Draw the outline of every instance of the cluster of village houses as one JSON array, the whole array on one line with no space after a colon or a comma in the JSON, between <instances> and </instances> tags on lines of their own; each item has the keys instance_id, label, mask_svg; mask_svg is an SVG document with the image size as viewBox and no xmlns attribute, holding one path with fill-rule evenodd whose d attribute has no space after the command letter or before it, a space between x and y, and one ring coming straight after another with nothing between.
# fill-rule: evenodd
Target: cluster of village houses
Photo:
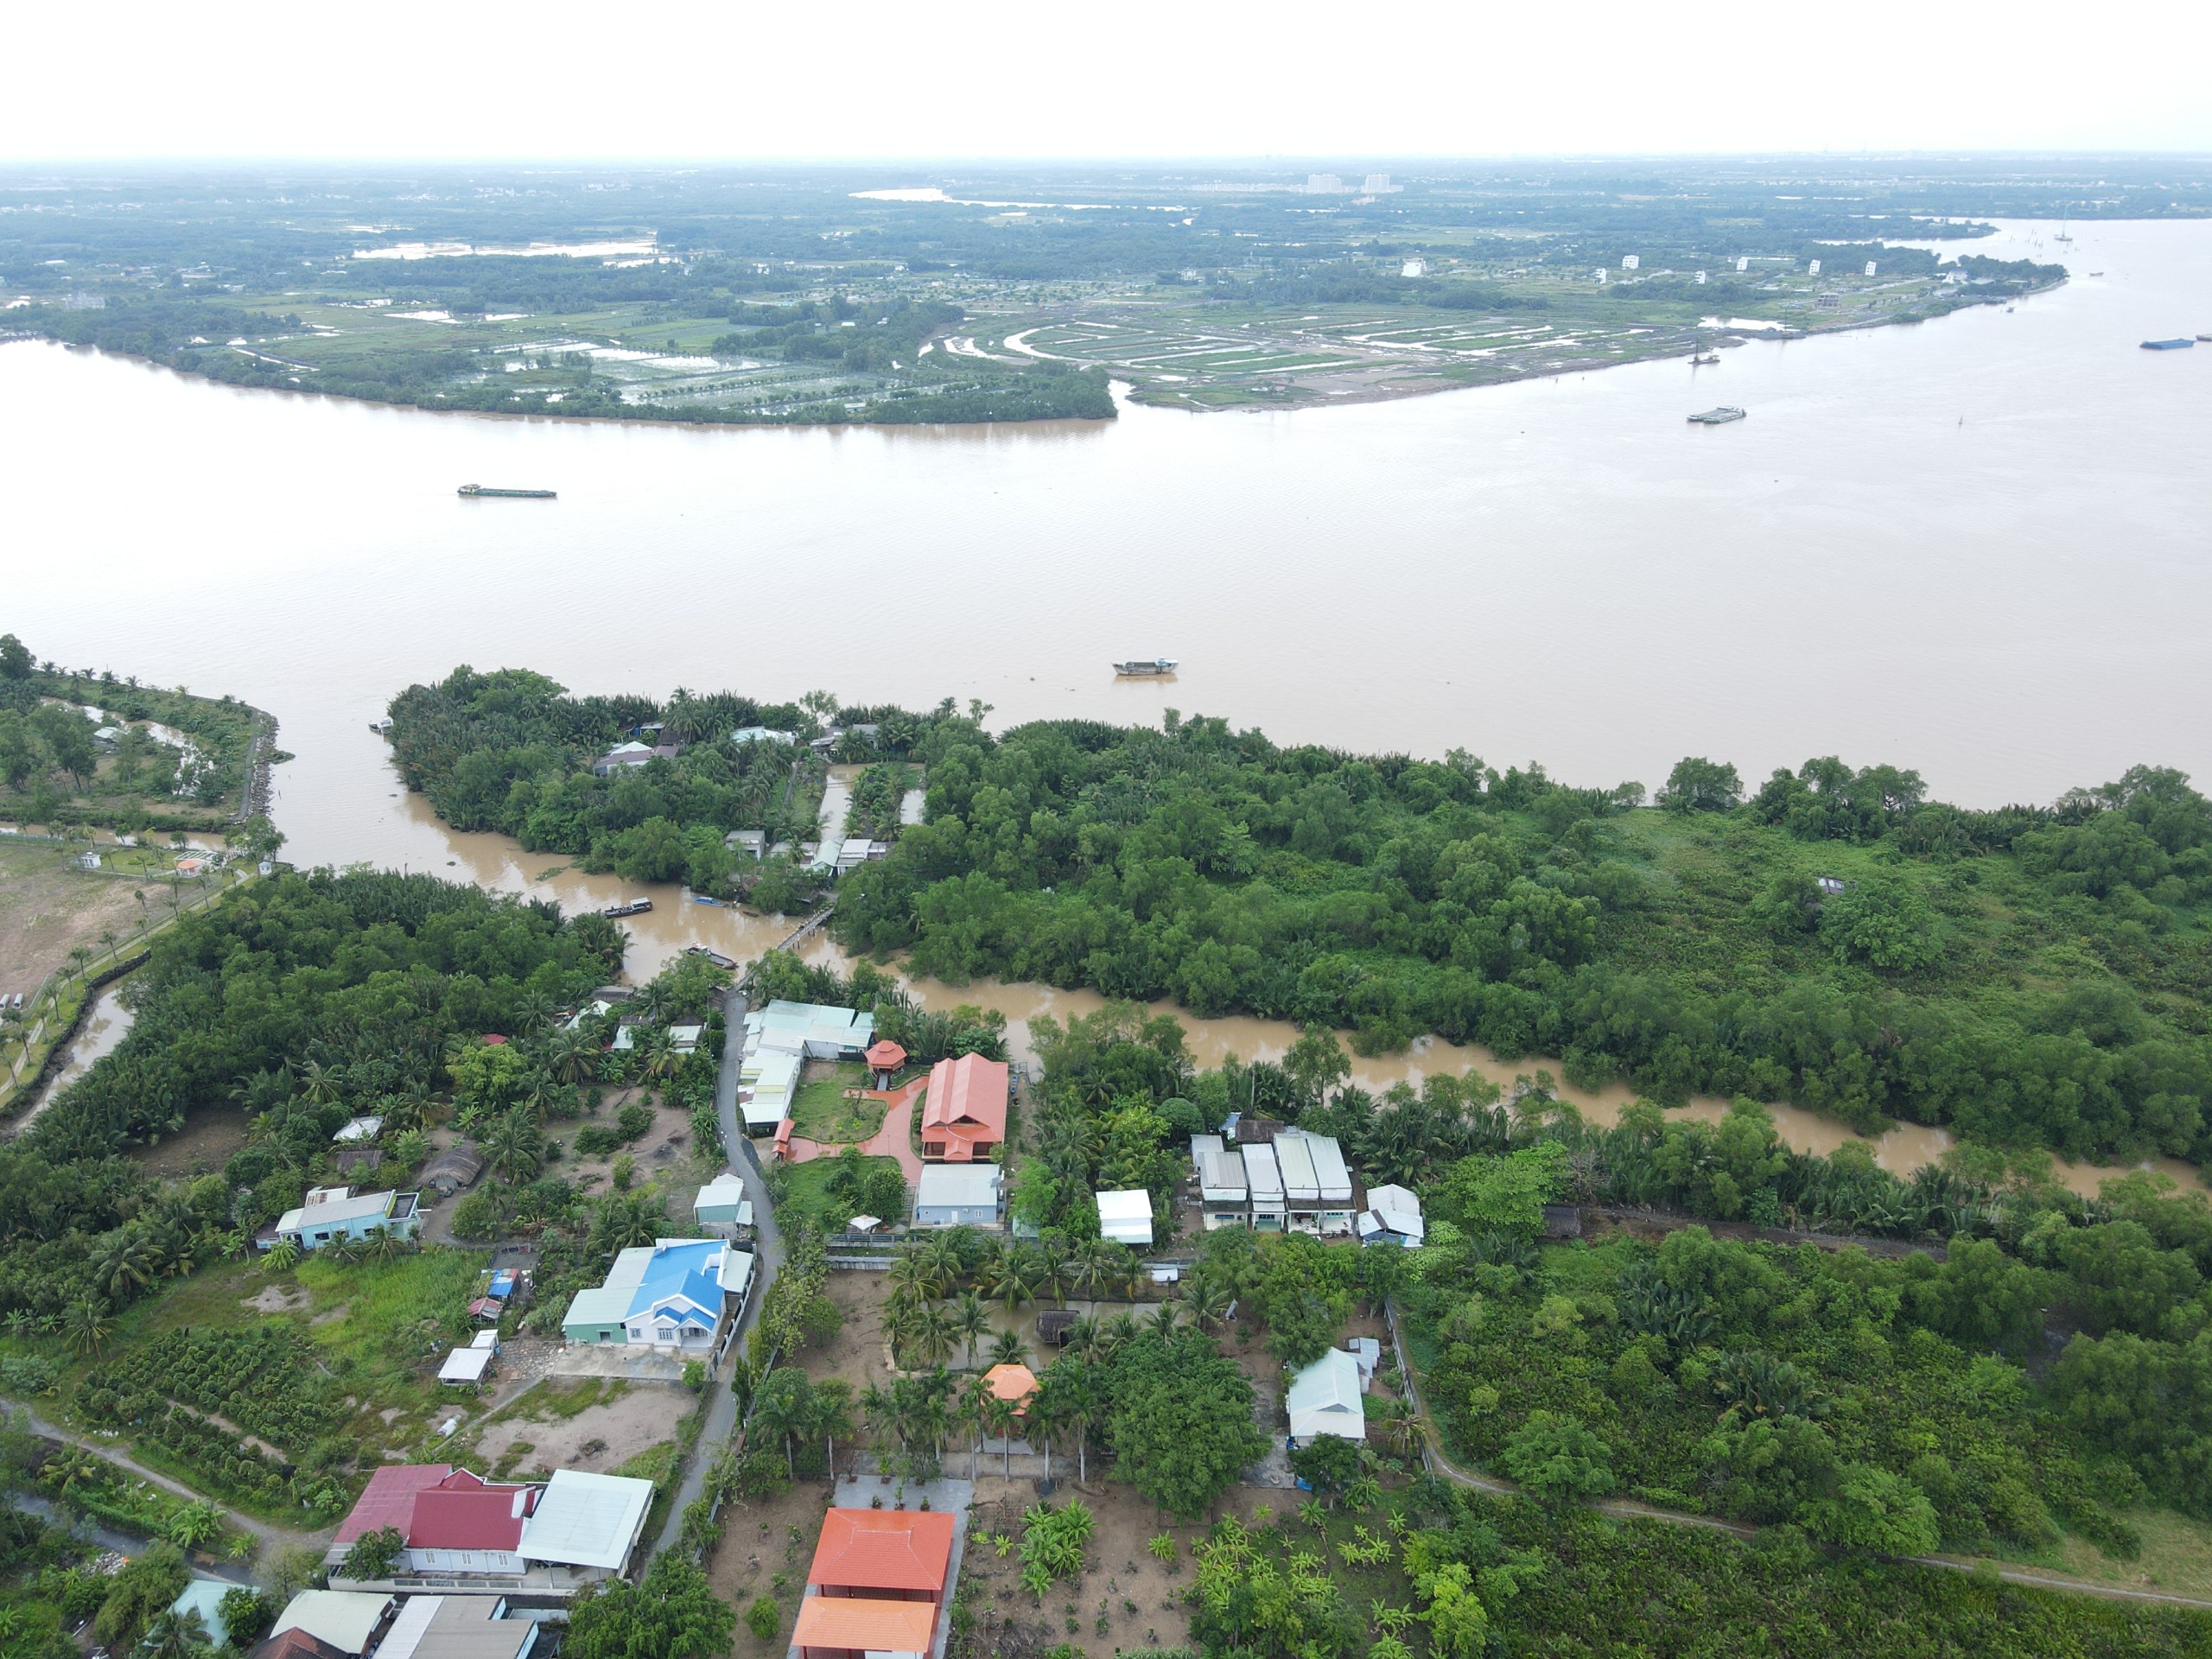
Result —
<instances>
[{"instance_id":1,"label":"cluster of village houses","mask_svg":"<svg viewBox=\"0 0 2212 1659\"><path fill-rule=\"evenodd\" d=\"M633 1567L653 1491L648 1481L562 1469L543 1482L498 1482L448 1464L381 1467L329 1548L330 1587L296 1597L254 1659L526 1659L537 1643L538 1618L581 1587ZM753 1208L739 1176L725 1171L696 1193L691 1236L620 1250L601 1285L575 1294L561 1321L571 1345L618 1345L676 1357L716 1357L738 1328L754 1284ZM939 1647L957 1554L954 1517L938 1512L836 1508L825 1516L793 1643L802 1659L919 1658ZM1426 1235L1418 1197L1401 1185L1357 1191L1338 1141L1252 1115L1192 1138L1192 1186L1206 1230L1235 1225L1415 1249ZM971 1055L937 1062L927 1077L919 1130L924 1163L910 1222L914 1228L1005 1227L1002 1157L1014 1077L1007 1064ZM843 1008L776 1001L745 1017L739 1099L748 1132L789 1155L798 1082L808 1059L861 1061L887 1097L908 1059L899 1044L874 1037L874 1016ZM422 1192L319 1187L263 1235L308 1251L382 1232L410 1239L419 1227ZM1380 1360L1376 1342L1363 1338L1328 1353L1291 1379L1285 1402L1293 1445L1321 1434L1364 1440L1363 1395ZM499 1351L495 1321L528 1287L525 1274L491 1272L468 1311L491 1325L448 1357L440 1378L464 1387L483 1381ZM1096 1193L1103 1236L1141 1249L1154 1242L1151 1195L1135 1190ZM348 1579L345 1561L354 1542L389 1527L399 1535L400 1551L384 1579ZM442 1153L423 1175L445 1197L474 1182L482 1164L465 1146ZM988 1381L1018 1409L1038 1384L1026 1365L999 1365ZM222 1640L215 1604L227 1583L196 1580L181 1597ZM373 1172L374 1119L340 1130L341 1151ZM860 1217L861 1230L897 1221Z\"/></svg>"}]
</instances>

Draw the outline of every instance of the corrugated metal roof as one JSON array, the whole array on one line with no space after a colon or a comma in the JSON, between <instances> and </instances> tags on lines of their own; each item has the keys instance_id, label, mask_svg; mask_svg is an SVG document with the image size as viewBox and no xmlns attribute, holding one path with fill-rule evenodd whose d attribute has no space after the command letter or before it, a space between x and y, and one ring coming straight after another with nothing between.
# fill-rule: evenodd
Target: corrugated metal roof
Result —
<instances>
[{"instance_id":1,"label":"corrugated metal roof","mask_svg":"<svg viewBox=\"0 0 2212 1659\"><path fill-rule=\"evenodd\" d=\"M654 1491L650 1481L567 1470L555 1471L522 1532L520 1552L527 1560L620 1570L625 1565L639 1534Z\"/></svg>"},{"instance_id":2,"label":"corrugated metal roof","mask_svg":"<svg viewBox=\"0 0 2212 1659\"><path fill-rule=\"evenodd\" d=\"M363 1494L335 1533L334 1542L348 1545L366 1533L389 1526L405 1531L416 1494L455 1473L455 1466L449 1464L385 1465L373 1471Z\"/></svg>"},{"instance_id":3,"label":"corrugated metal roof","mask_svg":"<svg viewBox=\"0 0 2212 1659\"><path fill-rule=\"evenodd\" d=\"M1205 1134L1192 1136L1192 1160L1198 1169L1203 1194L1217 1200L1242 1201L1249 1195L1243 1159L1230 1153L1220 1135Z\"/></svg>"},{"instance_id":4,"label":"corrugated metal roof","mask_svg":"<svg viewBox=\"0 0 2212 1659\"><path fill-rule=\"evenodd\" d=\"M1278 1136L1273 1143L1287 1202L1319 1204L1319 1186L1314 1162L1307 1143L1301 1139L1285 1135Z\"/></svg>"},{"instance_id":5,"label":"corrugated metal roof","mask_svg":"<svg viewBox=\"0 0 2212 1659\"><path fill-rule=\"evenodd\" d=\"M981 1207L996 1205L1001 1171L995 1164L959 1166L933 1165L924 1167L918 1184L918 1205L930 1207Z\"/></svg>"},{"instance_id":6,"label":"corrugated metal roof","mask_svg":"<svg viewBox=\"0 0 2212 1659\"><path fill-rule=\"evenodd\" d=\"M1244 1165L1249 1188L1255 1204L1268 1203L1280 1206L1284 1199L1284 1185L1273 1146L1263 1141L1243 1145L1240 1149Z\"/></svg>"}]
</instances>

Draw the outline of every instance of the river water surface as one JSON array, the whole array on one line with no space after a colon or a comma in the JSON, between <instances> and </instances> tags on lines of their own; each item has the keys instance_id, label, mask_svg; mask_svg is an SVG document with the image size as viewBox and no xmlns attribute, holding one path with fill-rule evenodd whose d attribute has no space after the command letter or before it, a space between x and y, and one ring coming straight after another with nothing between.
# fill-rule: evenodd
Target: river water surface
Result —
<instances>
[{"instance_id":1,"label":"river water surface","mask_svg":"<svg viewBox=\"0 0 2212 1659\"><path fill-rule=\"evenodd\" d=\"M397 689L462 664L537 667L580 691L734 689L776 699L823 687L860 702L983 698L995 724L1055 715L1151 721L1166 706L1262 727L1277 740L1542 763L1570 782L1658 781L1685 752L1733 760L1748 779L1822 753L1918 766L1937 796L1974 805L2042 799L2148 760L2211 774L2212 349L2147 353L2141 339L2212 331L2212 223L2077 224L2070 245L2024 224L1971 251L2064 261L2073 279L2051 293L1915 326L1739 346L1707 370L1673 361L1362 407L1211 416L1129 408L1116 423L923 429L716 429L448 416L209 385L136 363L26 341L0 346L0 457L7 497L5 627L46 658L245 696L283 722L274 812L296 860L411 867L593 906L626 894L498 836L451 833L400 788L371 722ZM666 892L633 926L638 973L693 941L748 957L787 929ZM1234 1020L1201 1027L1197 1046L1265 1053L1287 1033ZM1173 682L1115 682L1110 660L1166 654L1184 664ZM558 489L554 502L459 499L466 482ZM1682 417L1720 402L1745 406L1747 421L1705 429ZM1020 986L994 993L1005 1006L1071 1000ZM1885 1153L1908 1169L1936 1144L1913 1141ZM1839 1133L1808 1118L1796 1144Z\"/></svg>"}]
</instances>

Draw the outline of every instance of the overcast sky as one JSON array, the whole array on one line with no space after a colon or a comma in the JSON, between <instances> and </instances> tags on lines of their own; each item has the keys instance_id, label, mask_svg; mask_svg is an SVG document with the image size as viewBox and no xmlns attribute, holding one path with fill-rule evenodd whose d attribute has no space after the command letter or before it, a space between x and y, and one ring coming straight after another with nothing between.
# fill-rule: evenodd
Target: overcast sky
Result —
<instances>
[{"instance_id":1,"label":"overcast sky","mask_svg":"<svg viewBox=\"0 0 2212 1659\"><path fill-rule=\"evenodd\" d=\"M1939 149L2212 149L2212 3L2161 0L1997 6L1965 0L1862 0L1853 4L1592 0L1331 5L1143 0L1084 6L988 0L853 4L462 3L413 12L383 8L106 0L93 9L44 3L11 9L0 77L0 159L118 156L698 158L1273 156L1329 160L1540 153Z\"/></svg>"}]
</instances>

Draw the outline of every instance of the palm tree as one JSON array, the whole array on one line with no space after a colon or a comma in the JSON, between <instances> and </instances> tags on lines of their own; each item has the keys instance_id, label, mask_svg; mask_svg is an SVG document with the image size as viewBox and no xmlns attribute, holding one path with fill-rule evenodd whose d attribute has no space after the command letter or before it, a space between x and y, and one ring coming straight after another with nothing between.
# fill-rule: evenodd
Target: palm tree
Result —
<instances>
[{"instance_id":1,"label":"palm tree","mask_svg":"<svg viewBox=\"0 0 2212 1659\"><path fill-rule=\"evenodd\" d=\"M1027 1262L1020 1253L1010 1250L995 1267L989 1287L992 1297L1002 1302L1010 1314L1033 1300L1034 1293Z\"/></svg>"},{"instance_id":2,"label":"palm tree","mask_svg":"<svg viewBox=\"0 0 2212 1659\"><path fill-rule=\"evenodd\" d=\"M196 1608L180 1611L167 1608L150 1622L142 1640L140 1652L149 1659L205 1659L214 1651L201 1614Z\"/></svg>"},{"instance_id":3,"label":"palm tree","mask_svg":"<svg viewBox=\"0 0 2212 1659\"><path fill-rule=\"evenodd\" d=\"M954 1314L943 1305L932 1304L922 1308L915 1317L912 1341L925 1363L934 1365L943 1360L951 1349L958 1333L958 1325Z\"/></svg>"},{"instance_id":4,"label":"palm tree","mask_svg":"<svg viewBox=\"0 0 2212 1659\"><path fill-rule=\"evenodd\" d=\"M534 1179L543 1167L544 1144L543 1132L525 1110L517 1108L495 1119L477 1143L487 1170L497 1179L512 1185Z\"/></svg>"},{"instance_id":5,"label":"palm tree","mask_svg":"<svg viewBox=\"0 0 2212 1659\"><path fill-rule=\"evenodd\" d=\"M101 1250L93 1262L93 1279L105 1294L118 1300L125 1298L130 1291L144 1287L156 1275L158 1268L153 1253L143 1236L126 1230L115 1236Z\"/></svg>"},{"instance_id":6,"label":"palm tree","mask_svg":"<svg viewBox=\"0 0 2212 1659\"><path fill-rule=\"evenodd\" d=\"M1151 1330L1166 1338L1178 1328L1180 1310L1177 1301L1168 1300L1159 1304L1148 1317L1147 1322Z\"/></svg>"},{"instance_id":7,"label":"palm tree","mask_svg":"<svg viewBox=\"0 0 2212 1659\"><path fill-rule=\"evenodd\" d=\"M995 1397L990 1385L980 1373L969 1379L956 1404L956 1421L975 1429L976 1442L971 1456L970 1481L976 1478L988 1416L988 1403Z\"/></svg>"},{"instance_id":8,"label":"palm tree","mask_svg":"<svg viewBox=\"0 0 2212 1659\"><path fill-rule=\"evenodd\" d=\"M308 1058L300 1070L298 1093L311 1103L318 1106L334 1103L340 1098L344 1083L343 1067L327 1065L318 1058Z\"/></svg>"},{"instance_id":9,"label":"palm tree","mask_svg":"<svg viewBox=\"0 0 2212 1659\"><path fill-rule=\"evenodd\" d=\"M984 1421L992 1436L1001 1438L1005 1460L1005 1478L1011 1480L1011 1446L1018 1414L1014 1402L992 1393L988 1395L983 1408Z\"/></svg>"},{"instance_id":10,"label":"palm tree","mask_svg":"<svg viewBox=\"0 0 2212 1659\"><path fill-rule=\"evenodd\" d=\"M654 1081L664 1082L674 1075L683 1057L676 1050L674 1035L669 1027L662 1026L654 1029L644 1046L641 1070L643 1077Z\"/></svg>"},{"instance_id":11,"label":"palm tree","mask_svg":"<svg viewBox=\"0 0 2212 1659\"><path fill-rule=\"evenodd\" d=\"M1068 1423L1067 1403L1060 1389L1052 1385L1052 1371L1048 1371L1027 1404L1027 1435L1033 1445L1041 1447L1044 1459L1043 1478L1049 1482L1052 1477L1051 1464L1053 1438Z\"/></svg>"},{"instance_id":12,"label":"palm tree","mask_svg":"<svg viewBox=\"0 0 2212 1659\"><path fill-rule=\"evenodd\" d=\"M899 1402L893 1392L885 1390L873 1381L864 1386L859 1400L861 1421L872 1439L897 1430Z\"/></svg>"},{"instance_id":13,"label":"palm tree","mask_svg":"<svg viewBox=\"0 0 2212 1659\"><path fill-rule=\"evenodd\" d=\"M977 1341L990 1327L988 1312L982 1300L973 1290L963 1293L954 1308L952 1317L955 1329L966 1345L967 1363L971 1370L975 1365Z\"/></svg>"},{"instance_id":14,"label":"palm tree","mask_svg":"<svg viewBox=\"0 0 2212 1659\"><path fill-rule=\"evenodd\" d=\"M99 1481L105 1471L105 1465L86 1449L70 1444L48 1459L38 1473L40 1482L66 1496L79 1485Z\"/></svg>"},{"instance_id":15,"label":"palm tree","mask_svg":"<svg viewBox=\"0 0 2212 1659\"><path fill-rule=\"evenodd\" d=\"M33 1334L36 1322L36 1317L28 1306L19 1306L9 1311L4 1322L9 1337L19 1341L29 1341Z\"/></svg>"},{"instance_id":16,"label":"palm tree","mask_svg":"<svg viewBox=\"0 0 2212 1659\"><path fill-rule=\"evenodd\" d=\"M994 1364L1027 1364L1029 1357L1026 1343L1016 1331L1008 1330L999 1332L989 1348L989 1356Z\"/></svg>"},{"instance_id":17,"label":"palm tree","mask_svg":"<svg viewBox=\"0 0 2212 1659\"><path fill-rule=\"evenodd\" d=\"M853 1395L851 1385L841 1378L829 1378L816 1385L813 1391L814 1414L810 1430L823 1436L826 1445L826 1465L833 1487L836 1479L835 1442L837 1438L850 1438L853 1432Z\"/></svg>"},{"instance_id":18,"label":"palm tree","mask_svg":"<svg viewBox=\"0 0 2212 1659\"><path fill-rule=\"evenodd\" d=\"M1042 1243L1034 1255L1039 1287L1049 1296L1056 1308L1065 1306L1067 1290L1072 1276L1072 1264L1070 1253L1065 1246L1056 1241Z\"/></svg>"},{"instance_id":19,"label":"palm tree","mask_svg":"<svg viewBox=\"0 0 2212 1659\"><path fill-rule=\"evenodd\" d=\"M1193 1319L1199 1325L1218 1328L1225 1320L1234 1300L1232 1294L1225 1283L1213 1274L1195 1274L1185 1281L1182 1300Z\"/></svg>"},{"instance_id":20,"label":"palm tree","mask_svg":"<svg viewBox=\"0 0 2212 1659\"><path fill-rule=\"evenodd\" d=\"M280 1237L264 1255L264 1263L270 1272L281 1272L289 1270L297 1263L301 1249L295 1240Z\"/></svg>"},{"instance_id":21,"label":"palm tree","mask_svg":"<svg viewBox=\"0 0 2212 1659\"><path fill-rule=\"evenodd\" d=\"M579 1086L590 1082L595 1074L601 1049L582 1031L565 1028L551 1032L545 1045L545 1063L551 1075L563 1084Z\"/></svg>"},{"instance_id":22,"label":"palm tree","mask_svg":"<svg viewBox=\"0 0 2212 1659\"><path fill-rule=\"evenodd\" d=\"M1087 1300L1100 1300L1104 1287L1110 1282L1119 1249L1110 1242L1102 1238L1086 1241L1077 1250L1073 1267L1075 1282Z\"/></svg>"},{"instance_id":23,"label":"palm tree","mask_svg":"<svg viewBox=\"0 0 2212 1659\"><path fill-rule=\"evenodd\" d=\"M921 1261L927 1275L929 1294L939 1296L949 1294L960 1278L964 1265L958 1243L950 1231L937 1233L921 1249Z\"/></svg>"},{"instance_id":24,"label":"palm tree","mask_svg":"<svg viewBox=\"0 0 2212 1659\"><path fill-rule=\"evenodd\" d=\"M893 1300L918 1300L927 1294L929 1272L918 1245L910 1243L899 1253L886 1274L887 1284Z\"/></svg>"},{"instance_id":25,"label":"palm tree","mask_svg":"<svg viewBox=\"0 0 2212 1659\"><path fill-rule=\"evenodd\" d=\"M787 1366L772 1370L758 1389L753 1404L752 1425L763 1435L782 1439L786 1452L788 1471L796 1478L794 1439L811 1433L816 1407L810 1385L804 1371Z\"/></svg>"},{"instance_id":26,"label":"palm tree","mask_svg":"<svg viewBox=\"0 0 2212 1659\"><path fill-rule=\"evenodd\" d=\"M75 1303L66 1316L67 1343L72 1351L81 1356L95 1356L104 1351L113 1329L103 1304L88 1299Z\"/></svg>"}]
</instances>

